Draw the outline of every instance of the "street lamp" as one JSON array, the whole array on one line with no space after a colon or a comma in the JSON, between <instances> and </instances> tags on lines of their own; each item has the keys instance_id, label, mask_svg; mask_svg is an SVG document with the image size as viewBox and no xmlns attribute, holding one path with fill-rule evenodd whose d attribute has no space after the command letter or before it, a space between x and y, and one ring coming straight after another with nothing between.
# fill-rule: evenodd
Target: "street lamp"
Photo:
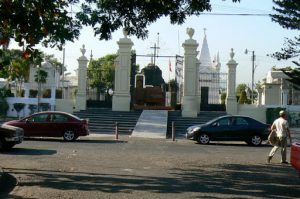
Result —
<instances>
[{"instance_id":1,"label":"street lamp","mask_svg":"<svg viewBox=\"0 0 300 199\"><path fill-rule=\"evenodd\" d=\"M254 73L255 69L254 65L255 59L255 51L249 51L252 52L251 61L252 59L252 73L251 88L251 102L253 105L254 101L253 97L253 93L254 87L253 89L254 85ZM245 54L249 54L247 53L249 52L247 48L245 51Z\"/></svg>"}]
</instances>

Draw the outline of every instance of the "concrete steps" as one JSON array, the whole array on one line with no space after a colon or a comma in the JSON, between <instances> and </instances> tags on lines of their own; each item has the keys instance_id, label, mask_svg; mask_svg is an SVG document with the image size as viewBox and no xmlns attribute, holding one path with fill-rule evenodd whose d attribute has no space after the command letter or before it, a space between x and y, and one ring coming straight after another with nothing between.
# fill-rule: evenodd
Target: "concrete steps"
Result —
<instances>
[{"instance_id":1,"label":"concrete steps","mask_svg":"<svg viewBox=\"0 0 300 199\"><path fill-rule=\"evenodd\" d=\"M134 137L152 138L156 138L165 139L166 137L167 127L168 115L168 111L166 110L144 110L141 115L133 131L131 136Z\"/></svg>"},{"instance_id":2,"label":"concrete steps","mask_svg":"<svg viewBox=\"0 0 300 199\"><path fill-rule=\"evenodd\" d=\"M88 108L87 110L83 110L78 112L76 112L73 114L81 118L88 118L89 120L89 125L90 133L101 134L111 134L115 133L115 126L116 122L118 123L119 127L119 133L124 134L131 134L141 113L141 111L132 111L128 112L118 111L112 111L111 109L107 108Z\"/></svg>"}]
</instances>

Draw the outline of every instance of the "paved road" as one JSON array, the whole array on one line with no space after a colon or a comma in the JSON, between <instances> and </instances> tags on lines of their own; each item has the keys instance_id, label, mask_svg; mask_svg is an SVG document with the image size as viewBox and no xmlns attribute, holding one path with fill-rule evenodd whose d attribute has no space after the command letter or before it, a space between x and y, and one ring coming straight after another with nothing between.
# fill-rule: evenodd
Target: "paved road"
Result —
<instances>
[{"instance_id":1,"label":"paved road","mask_svg":"<svg viewBox=\"0 0 300 199\"><path fill-rule=\"evenodd\" d=\"M0 154L0 164L9 175L6 176L6 185L0 194L0 198L61 198L65 199L74 198L128 198L132 199L149 198L253 198L300 198L300 180L296 171L289 165L279 165L280 157L278 152L270 165L266 165L266 156L270 150L271 146L250 147L241 142L239 143L218 142L207 146L196 144L192 141L186 140L179 140L175 142L168 140L130 138L122 135L119 141L114 140L113 137L99 137L91 139L85 138L73 143L67 143L56 139L46 140L37 139L25 141L10 152ZM8 186L13 183L17 186Z\"/></svg>"}]
</instances>

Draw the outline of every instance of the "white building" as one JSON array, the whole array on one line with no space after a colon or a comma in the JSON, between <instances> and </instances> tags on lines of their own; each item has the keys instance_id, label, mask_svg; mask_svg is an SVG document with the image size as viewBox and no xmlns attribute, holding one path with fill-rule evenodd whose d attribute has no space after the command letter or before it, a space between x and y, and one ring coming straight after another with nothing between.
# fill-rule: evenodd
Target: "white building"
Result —
<instances>
[{"instance_id":1,"label":"white building","mask_svg":"<svg viewBox=\"0 0 300 199\"><path fill-rule=\"evenodd\" d=\"M213 62L211 59L210 53L207 40L207 36L205 30L204 31L204 36L200 54L199 61L199 81L198 92L200 93L201 97L201 103L218 104L220 103L220 91L222 90L220 80L221 80L220 71L221 65L219 57L219 53L215 56Z\"/></svg>"}]
</instances>

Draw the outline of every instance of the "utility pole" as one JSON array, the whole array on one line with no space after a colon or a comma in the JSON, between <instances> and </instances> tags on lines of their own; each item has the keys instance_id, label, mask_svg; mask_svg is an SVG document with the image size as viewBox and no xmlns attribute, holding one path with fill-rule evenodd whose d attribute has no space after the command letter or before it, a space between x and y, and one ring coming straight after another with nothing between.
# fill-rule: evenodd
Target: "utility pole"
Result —
<instances>
[{"instance_id":1,"label":"utility pole","mask_svg":"<svg viewBox=\"0 0 300 199\"><path fill-rule=\"evenodd\" d=\"M253 105L254 101L254 95L253 97L254 91L254 75L255 69L254 65L255 61L255 51L251 51L252 53L251 59L252 63L252 72L251 87L251 102ZM246 54L248 54L248 50L246 48L245 53Z\"/></svg>"}]
</instances>

